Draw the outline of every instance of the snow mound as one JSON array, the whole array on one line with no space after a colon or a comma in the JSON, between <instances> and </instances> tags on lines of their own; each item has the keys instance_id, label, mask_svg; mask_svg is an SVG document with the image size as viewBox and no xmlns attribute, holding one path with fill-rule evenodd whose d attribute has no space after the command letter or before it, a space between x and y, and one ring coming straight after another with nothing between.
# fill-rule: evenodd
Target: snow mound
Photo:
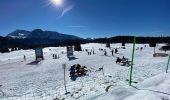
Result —
<instances>
[{"instance_id":1,"label":"snow mound","mask_svg":"<svg viewBox=\"0 0 170 100\"><path fill-rule=\"evenodd\" d=\"M147 79L140 84L139 83L138 87L143 88L155 87L160 85L161 84L166 80L167 76L167 74L163 73L164 74L160 74Z\"/></svg>"},{"instance_id":2,"label":"snow mound","mask_svg":"<svg viewBox=\"0 0 170 100\"><path fill-rule=\"evenodd\" d=\"M96 100L122 100L128 96L129 96L135 93L134 91L136 90L133 88L129 88L123 87L117 86L119 87L112 88L111 93L110 91L107 95L107 92L104 96L103 94L101 98L99 97L98 99L96 96Z\"/></svg>"},{"instance_id":3,"label":"snow mound","mask_svg":"<svg viewBox=\"0 0 170 100\"><path fill-rule=\"evenodd\" d=\"M101 96L95 98L95 100L170 100L170 74L167 74L163 73L158 75L157 75L153 77L149 78L145 80L141 83L136 86L128 87L120 87L112 88L111 91Z\"/></svg>"}]
</instances>

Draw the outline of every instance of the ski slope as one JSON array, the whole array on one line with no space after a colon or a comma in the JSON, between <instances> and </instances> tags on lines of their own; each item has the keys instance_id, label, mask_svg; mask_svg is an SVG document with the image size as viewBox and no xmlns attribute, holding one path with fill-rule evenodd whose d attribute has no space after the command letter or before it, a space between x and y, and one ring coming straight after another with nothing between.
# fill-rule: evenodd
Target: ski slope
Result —
<instances>
[{"instance_id":1,"label":"ski slope","mask_svg":"<svg viewBox=\"0 0 170 100\"><path fill-rule=\"evenodd\" d=\"M126 49L122 49L120 44L111 44L111 48L118 48L118 54L111 55L111 50L104 44L89 43L91 44L83 44L82 49L94 50L96 54L92 55L87 55L87 52L83 51L79 52L74 52L74 54L77 59L69 61L66 55L66 47L49 47L43 49L45 58L40 64L36 65L29 65L29 63L35 60L34 50L25 50L15 51L8 53L0 54L0 86L0 100L47 100L51 100L55 98L61 99L72 100L78 99L79 100L87 100L85 99L94 100L107 100L112 97L112 100L137 100L138 96L142 100L142 97L146 96L145 100L149 100L157 98L153 100L162 100L161 97L170 99L170 95L157 95L157 93L151 93L151 91L139 90L137 89L150 89L156 91L160 91L163 86L162 92L170 93L170 91L166 90L165 87L169 88L169 81L165 81L170 79L165 73L165 68L167 63L168 57L158 57L154 58L153 53L154 49L147 44L137 44L136 47L143 47L143 51L137 50L135 51L135 55L133 75L133 81L138 82L133 84L134 87L128 87L129 71L130 67L117 64L115 62L118 57L122 58L123 56L131 61L132 44L126 44ZM69 67L75 64L79 64L83 66L86 66L89 71L87 76L78 78L76 81L71 81L69 75ZM64 81L63 74L63 69L62 64L67 63L66 72L66 78L67 90L71 94L65 95ZM59 54L60 59L53 59L51 54ZM99 51L99 48L106 49L108 54L105 57L103 51ZM158 49L164 44L158 44L156 48L156 52L163 52ZM27 60L23 62L23 55L26 55ZM96 71L103 66L104 71ZM159 85L153 80L158 80ZM106 92L106 88L111 87L107 90L110 92ZM150 83L155 83L153 85ZM157 78L150 78L155 77Z\"/></svg>"}]
</instances>

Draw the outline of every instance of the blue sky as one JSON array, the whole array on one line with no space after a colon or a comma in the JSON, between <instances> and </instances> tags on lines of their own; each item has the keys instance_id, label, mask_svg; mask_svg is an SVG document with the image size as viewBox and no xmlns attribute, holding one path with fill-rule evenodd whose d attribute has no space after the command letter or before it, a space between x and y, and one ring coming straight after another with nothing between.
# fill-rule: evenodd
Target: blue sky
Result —
<instances>
[{"instance_id":1,"label":"blue sky","mask_svg":"<svg viewBox=\"0 0 170 100\"><path fill-rule=\"evenodd\" d=\"M62 7L56 7L55 5L51 4L50 0L0 0L0 35L4 36L9 33L17 29L32 30L38 28L45 30L57 31L62 33L75 35L86 38L87 37L107 37L119 35L134 35L147 36L151 36L170 35L170 0L64 0Z\"/></svg>"}]
</instances>

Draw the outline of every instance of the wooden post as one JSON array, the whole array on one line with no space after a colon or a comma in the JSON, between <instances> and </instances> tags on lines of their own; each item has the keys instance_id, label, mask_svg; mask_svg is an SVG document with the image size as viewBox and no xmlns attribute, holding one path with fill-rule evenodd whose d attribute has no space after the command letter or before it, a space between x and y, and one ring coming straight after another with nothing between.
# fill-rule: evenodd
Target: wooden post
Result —
<instances>
[{"instance_id":1,"label":"wooden post","mask_svg":"<svg viewBox=\"0 0 170 100\"><path fill-rule=\"evenodd\" d=\"M166 69L166 73L168 73L168 69L170 60L170 56L169 54L168 61Z\"/></svg>"},{"instance_id":2,"label":"wooden post","mask_svg":"<svg viewBox=\"0 0 170 100\"><path fill-rule=\"evenodd\" d=\"M64 83L65 91L65 95L69 94L70 92L67 91L66 82L66 63L65 63L61 66L63 66L64 72Z\"/></svg>"},{"instance_id":3,"label":"wooden post","mask_svg":"<svg viewBox=\"0 0 170 100\"><path fill-rule=\"evenodd\" d=\"M132 61L130 71L130 77L129 84L131 87L132 79L133 68L134 60L134 55L135 47L136 37L134 37L133 44L132 57Z\"/></svg>"}]
</instances>

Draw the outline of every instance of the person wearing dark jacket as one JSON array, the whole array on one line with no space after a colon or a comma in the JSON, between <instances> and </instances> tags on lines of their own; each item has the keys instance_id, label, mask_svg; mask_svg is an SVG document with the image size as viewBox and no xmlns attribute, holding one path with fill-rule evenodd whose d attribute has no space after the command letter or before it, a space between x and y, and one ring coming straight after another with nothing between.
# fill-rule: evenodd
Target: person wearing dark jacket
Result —
<instances>
[{"instance_id":1,"label":"person wearing dark jacket","mask_svg":"<svg viewBox=\"0 0 170 100\"><path fill-rule=\"evenodd\" d=\"M70 72L70 79L73 81L75 81L77 77L76 73L76 69L74 64L72 67L71 65Z\"/></svg>"},{"instance_id":2,"label":"person wearing dark jacket","mask_svg":"<svg viewBox=\"0 0 170 100\"><path fill-rule=\"evenodd\" d=\"M114 50L111 51L112 55L113 57L114 55Z\"/></svg>"}]
</instances>

